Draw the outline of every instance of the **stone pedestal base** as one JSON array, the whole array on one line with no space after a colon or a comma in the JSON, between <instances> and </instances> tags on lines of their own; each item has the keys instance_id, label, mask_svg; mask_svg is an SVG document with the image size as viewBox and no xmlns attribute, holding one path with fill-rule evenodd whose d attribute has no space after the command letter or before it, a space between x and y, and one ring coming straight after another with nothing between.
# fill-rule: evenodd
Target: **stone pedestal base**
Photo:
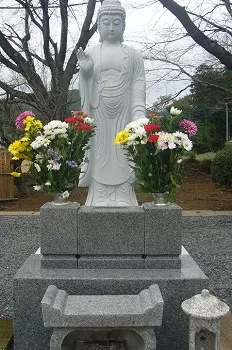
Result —
<instances>
[{"instance_id":1,"label":"stone pedestal base","mask_svg":"<svg viewBox=\"0 0 232 350\"><path fill-rule=\"evenodd\" d=\"M157 342L157 350L188 350L188 319L181 308L181 303L195 294L201 293L202 289L209 287L207 278L190 256L186 254L180 256L181 264L181 269L94 269L47 269L41 268L41 255L36 255L31 255L18 272L14 279L14 332L15 350L50 350L50 343L52 332L52 328L45 328L43 324L41 304L42 299L49 285L54 285L60 289L64 289L68 294L72 295L137 294L154 284L158 284L164 301L164 309L162 326L155 327L155 331Z\"/></svg>"},{"instance_id":2,"label":"stone pedestal base","mask_svg":"<svg viewBox=\"0 0 232 350\"><path fill-rule=\"evenodd\" d=\"M182 231L182 210L178 205L174 204L159 207L147 202L141 206L123 207L98 207L80 206L76 203L60 206L56 206L51 203L46 203L40 209L41 225L41 252L43 256L41 263L43 268L73 269L71 268L88 269L175 269L182 267L179 257L181 253Z\"/></svg>"}]
</instances>

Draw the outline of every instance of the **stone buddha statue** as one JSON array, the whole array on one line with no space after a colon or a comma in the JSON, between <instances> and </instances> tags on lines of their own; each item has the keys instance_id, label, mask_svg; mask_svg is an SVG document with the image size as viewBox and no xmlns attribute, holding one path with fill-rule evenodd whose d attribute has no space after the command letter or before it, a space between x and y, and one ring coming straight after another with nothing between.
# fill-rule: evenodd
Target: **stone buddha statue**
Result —
<instances>
[{"instance_id":1,"label":"stone buddha statue","mask_svg":"<svg viewBox=\"0 0 232 350\"><path fill-rule=\"evenodd\" d=\"M118 0L105 0L98 13L98 28L100 36L100 44L85 51L80 49L77 54L80 70L80 88L82 108L94 122L97 127L96 134L91 140L91 147L86 156L88 160L83 167L78 186L89 188L86 206L129 206L138 205L134 191L131 184L134 180L132 171L122 149L113 143L116 134L125 127L128 123L145 115L145 77L143 61L140 53L136 50L123 44L123 37L126 13Z\"/></svg>"}]
</instances>

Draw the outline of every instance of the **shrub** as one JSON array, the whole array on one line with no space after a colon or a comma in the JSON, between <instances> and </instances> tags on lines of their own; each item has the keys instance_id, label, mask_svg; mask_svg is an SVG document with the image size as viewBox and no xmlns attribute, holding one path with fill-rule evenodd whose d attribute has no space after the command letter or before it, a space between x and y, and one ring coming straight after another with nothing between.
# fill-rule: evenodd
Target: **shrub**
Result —
<instances>
[{"instance_id":1,"label":"shrub","mask_svg":"<svg viewBox=\"0 0 232 350\"><path fill-rule=\"evenodd\" d=\"M232 143L228 143L223 149L217 152L212 162L211 170L212 178L213 181L218 183L222 186L227 187L232 187Z\"/></svg>"},{"instance_id":2,"label":"shrub","mask_svg":"<svg viewBox=\"0 0 232 350\"><path fill-rule=\"evenodd\" d=\"M199 154L218 150L221 146L222 148L221 142L221 138L218 134L215 125L207 121L205 122L199 122L198 125L198 131L196 135L193 139L194 148L197 152Z\"/></svg>"}]
</instances>

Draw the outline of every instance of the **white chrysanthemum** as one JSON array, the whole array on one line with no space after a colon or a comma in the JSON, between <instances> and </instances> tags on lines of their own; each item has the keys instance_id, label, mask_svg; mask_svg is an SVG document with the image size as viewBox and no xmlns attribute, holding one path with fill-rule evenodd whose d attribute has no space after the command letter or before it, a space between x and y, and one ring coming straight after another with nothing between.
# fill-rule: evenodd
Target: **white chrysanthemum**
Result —
<instances>
[{"instance_id":1,"label":"white chrysanthemum","mask_svg":"<svg viewBox=\"0 0 232 350\"><path fill-rule=\"evenodd\" d=\"M51 129L51 130L56 128L63 129L61 128L67 129L68 127L68 123L57 120L54 120L50 122L44 126L44 130L48 130Z\"/></svg>"},{"instance_id":2,"label":"white chrysanthemum","mask_svg":"<svg viewBox=\"0 0 232 350\"><path fill-rule=\"evenodd\" d=\"M48 180L45 184L45 186L51 186L51 184Z\"/></svg>"},{"instance_id":3,"label":"white chrysanthemum","mask_svg":"<svg viewBox=\"0 0 232 350\"><path fill-rule=\"evenodd\" d=\"M59 138L68 138L68 134L66 133L61 134L63 133L59 134Z\"/></svg>"},{"instance_id":4,"label":"white chrysanthemum","mask_svg":"<svg viewBox=\"0 0 232 350\"><path fill-rule=\"evenodd\" d=\"M176 148L175 140L175 136L174 138L173 134L166 133L168 134L164 135L166 136L166 141L167 139L166 143L167 141L168 147L169 149L173 149Z\"/></svg>"},{"instance_id":5,"label":"white chrysanthemum","mask_svg":"<svg viewBox=\"0 0 232 350\"><path fill-rule=\"evenodd\" d=\"M173 149L176 148L176 144L173 142L168 142L168 147L169 149Z\"/></svg>"},{"instance_id":6,"label":"white chrysanthemum","mask_svg":"<svg viewBox=\"0 0 232 350\"><path fill-rule=\"evenodd\" d=\"M49 171L52 170L53 166L54 165L50 163L46 166Z\"/></svg>"},{"instance_id":7,"label":"white chrysanthemum","mask_svg":"<svg viewBox=\"0 0 232 350\"><path fill-rule=\"evenodd\" d=\"M59 170L61 166L61 164L56 162L53 160L49 160L48 163L50 163L46 166L48 170Z\"/></svg>"},{"instance_id":8,"label":"white chrysanthemum","mask_svg":"<svg viewBox=\"0 0 232 350\"><path fill-rule=\"evenodd\" d=\"M191 150L193 146L192 141L188 139L189 140L183 140L183 143L182 144L185 150L190 151Z\"/></svg>"},{"instance_id":9,"label":"white chrysanthemum","mask_svg":"<svg viewBox=\"0 0 232 350\"><path fill-rule=\"evenodd\" d=\"M33 189L37 191L41 190L42 187L40 185L36 185L32 187L35 188Z\"/></svg>"},{"instance_id":10,"label":"white chrysanthemum","mask_svg":"<svg viewBox=\"0 0 232 350\"><path fill-rule=\"evenodd\" d=\"M135 138L139 138L141 139L147 136L146 132L143 126L137 126L139 127L135 128L133 132L135 136Z\"/></svg>"},{"instance_id":11,"label":"white chrysanthemum","mask_svg":"<svg viewBox=\"0 0 232 350\"><path fill-rule=\"evenodd\" d=\"M67 136L62 136L66 134L68 127L68 123L59 121L57 120L55 120L48 123L48 124L44 126L44 133L49 139L54 140L56 135L58 135L62 137L66 137Z\"/></svg>"},{"instance_id":12,"label":"white chrysanthemum","mask_svg":"<svg viewBox=\"0 0 232 350\"><path fill-rule=\"evenodd\" d=\"M168 146L166 142L167 141L158 140L157 145L157 149L162 150L164 150L168 148Z\"/></svg>"},{"instance_id":13,"label":"white chrysanthemum","mask_svg":"<svg viewBox=\"0 0 232 350\"><path fill-rule=\"evenodd\" d=\"M69 193L70 192L66 191L62 193L62 197L64 198L68 198L69 197Z\"/></svg>"},{"instance_id":14,"label":"white chrysanthemum","mask_svg":"<svg viewBox=\"0 0 232 350\"><path fill-rule=\"evenodd\" d=\"M41 168L39 164L35 163L34 162L34 166L37 171L37 172L41 172Z\"/></svg>"},{"instance_id":15,"label":"white chrysanthemum","mask_svg":"<svg viewBox=\"0 0 232 350\"><path fill-rule=\"evenodd\" d=\"M126 131L134 130L140 127L142 127L147 124L148 124L149 120L148 118L142 118L138 119L129 123L125 128Z\"/></svg>"},{"instance_id":16,"label":"white chrysanthemum","mask_svg":"<svg viewBox=\"0 0 232 350\"><path fill-rule=\"evenodd\" d=\"M53 170L59 170L61 166L61 164L59 163L54 163L53 166Z\"/></svg>"},{"instance_id":17,"label":"white chrysanthemum","mask_svg":"<svg viewBox=\"0 0 232 350\"><path fill-rule=\"evenodd\" d=\"M37 155L36 153L35 159L37 163L42 163L43 159L43 156L42 155L38 153Z\"/></svg>"},{"instance_id":18,"label":"white chrysanthemum","mask_svg":"<svg viewBox=\"0 0 232 350\"><path fill-rule=\"evenodd\" d=\"M89 124L91 124L92 123L94 119L88 118L90 117L85 117L84 119L84 123Z\"/></svg>"},{"instance_id":19,"label":"white chrysanthemum","mask_svg":"<svg viewBox=\"0 0 232 350\"><path fill-rule=\"evenodd\" d=\"M176 109L178 108L171 107L170 112L171 115L180 115L182 111L183 110Z\"/></svg>"},{"instance_id":20,"label":"white chrysanthemum","mask_svg":"<svg viewBox=\"0 0 232 350\"><path fill-rule=\"evenodd\" d=\"M33 149L37 149L43 146L46 147L49 145L51 141L44 136L37 136L33 142L31 142L31 146Z\"/></svg>"},{"instance_id":21,"label":"white chrysanthemum","mask_svg":"<svg viewBox=\"0 0 232 350\"><path fill-rule=\"evenodd\" d=\"M175 139L175 138L172 134L164 132L158 132L159 137L157 143L157 148L161 150L170 149L176 148Z\"/></svg>"}]
</instances>

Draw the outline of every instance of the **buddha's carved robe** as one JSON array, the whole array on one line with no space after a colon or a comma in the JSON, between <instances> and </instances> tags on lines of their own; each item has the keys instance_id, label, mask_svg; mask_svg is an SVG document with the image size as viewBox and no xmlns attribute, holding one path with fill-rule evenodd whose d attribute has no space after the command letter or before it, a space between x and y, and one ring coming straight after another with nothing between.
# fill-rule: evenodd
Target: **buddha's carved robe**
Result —
<instances>
[{"instance_id":1,"label":"buddha's carved robe","mask_svg":"<svg viewBox=\"0 0 232 350\"><path fill-rule=\"evenodd\" d=\"M83 172L79 184L81 187L89 186L89 193L86 205L104 205L106 197L112 195L112 203L105 203L105 205L136 205L137 203L135 196L130 188L131 169L125 156L122 147L113 143L116 134L126 126L131 121L145 115L145 78L143 61L139 52L133 48L120 44L116 47L112 47L112 57L106 57L104 51L104 47L101 43L93 48L88 52L94 63L93 73L86 78L80 70L80 88L82 103L82 109L88 113L89 117L94 119L94 123L97 127L96 134L91 140L91 148L87 153L88 162L83 168ZM121 186L122 198L117 192L117 186Z\"/></svg>"}]
</instances>

